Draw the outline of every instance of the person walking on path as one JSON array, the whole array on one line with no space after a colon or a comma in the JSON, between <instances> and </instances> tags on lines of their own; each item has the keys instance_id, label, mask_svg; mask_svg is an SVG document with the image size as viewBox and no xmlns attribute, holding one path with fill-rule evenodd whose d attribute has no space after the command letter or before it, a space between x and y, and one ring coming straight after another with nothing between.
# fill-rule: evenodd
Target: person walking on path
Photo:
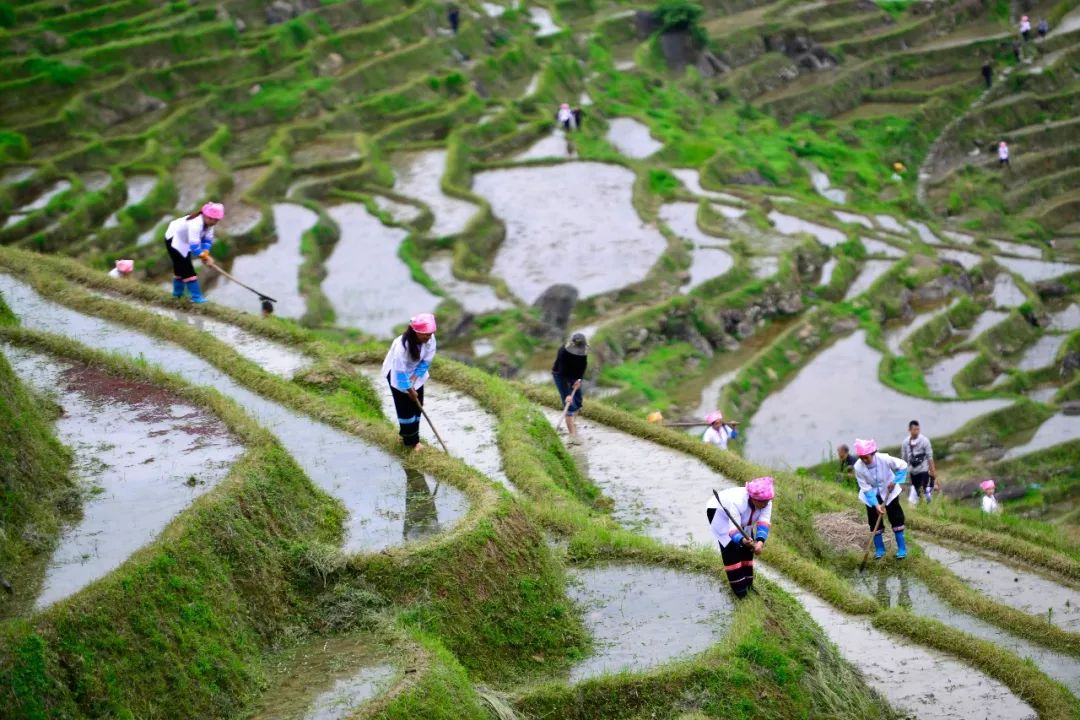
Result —
<instances>
[{"instance_id":1,"label":"person walking on path","mask_svg":"<svg viewBox=\"0 0 1080 720\"><path fill-rule=\"evenodd\" d=\"M224 216L224 207L221 203L208 202L195 212L175 219L168 225L164 240L173 268L173 297L182 298L186 287L189 292L192 302L198 304L206 302L201 290L193 263L193 257L199 257L205 262L210 258L209 252L213 244L214 236L213 228Z\"/></svg>"},{"instance_id":2,"label":"person walking on path","mask_svg":"<svg viewBox=\"0 0 1080 720\"><path fill-rule=\"evenodd\" d=\"M381 369L389 384L399 424L399 434L406 449L422 449L419 432L424 398L424 385L429 376L431 363L436 353L436 340L434 334L437 328L435 316L429 313L422 313L412 318L404 333L392 342Z\"/></svg>"},{"instance_id":3,"label":"person walking on path","mask_svg":"<svg viewBox=\"0 0 1080 720\"><path fill-rule=\"evenodd\" d=\"M1045 39L1045 38L1048 33L1049 27L1048 22L1045 18L1041 18L1037 26L1037 31L1040 41Z\"/></svg>"},{"instance_id":4,"label":"person walking on path","mask_svg":"<svg viewBox=\"0 0 1080 720\"><path fill-rule=\"evenodd\" d=\"M993 69L991 60L987 58L982 65L981 72L987 89L991 88L993 77Z\"/></svg>"},{"instance_id":5,"label":"person walking on path","mask_svg":"<svg viewBox=\"0 0 1080 720\"><path fill-rule=\"evenodd\" d=\"M587 367L588 346L586 336L581 333L574 333L568 342L559 349L552 367L552 376L565 410L565 417L567 428L572 438L576 439L577 432L575 416L582 406L583 398L580 382L583 378Z\"/></svg>"},{"instance_id":6,"label":"person walking on path","mask_svg":"<svg viewBox=\"0 0 1080 720\"><path fill-rule=\"evenodd\" d=\"M1019 27L1021 36L1026 44L1029 40L1030 42L1031 28L1031 24L1028 16L1024 15L1021 19Z\"/></svg>"},{"instance_id":7,"label":"person walking on path","mask_svg":"<svg viewBox=\"0 0 1080 720\"><path fill-rule=\"evenodd\" d=\"M727 450L729 440L738 437L738 431L734 426L739 425L738 421L731 421L725 422L722 414L720 410L715 410L706 416L705 421L708 426L701 439L706 443L714 445L724 450Z\"/></svg>"},{"instance_id":8,"label":"person walking on path","mask_svg":"<svg viewBox=\"0 0 1080 720\"><path fill-rule=\"evenodd\" d=\"M1001 512L1001 508L995 496L996 487L994 479L987 479L980 482L980 488L983 492L984 496L981 501L981 507L983 512L989 514L996 514Z\"/></svg>"},{"instance_id":9,"label":"person walking on path","mask_svg":"<svg viewBox=\"0 0 1080 720\"><path fill-rule=\"evenodd\" d=\"M999 142L998 148L999 166L1011 167L1009 161L1009 149L1007 143L1003 140Z\"/></svg>"},{"instance_id":10,"label":"person walking on path","mask_svg":"<svg viewBox=\"0 0 1080 720\"><path fill-rule=\"evenodd\" d=\"M774 485L773 478L767 476L751 480L745 487L730 488L718 493L714 491L706 506L706 514L712 533L718 541L728 580L735 597L742 599L752 587L754 576L754 557L761 554L770 531Z\"/></svg>"},{"instance_id":11,"label":"person walking on path","mask_svg":"<svg viewBox=\"0 0 1080 720\"><path fill-rule=\"evenodd\" d=\"M867 507L867 519L872 532L876 559L885 557L882 515L887 515L896 540L896 559L906 558L906 544L904 532L905 516L899 499L902 492L902 485L906 478L908 466L903 460L878 452L876 442L872 439L856 439L854 446L858 459L854 470L860 493L860 498Z\"/></svg>"},{"instance_id":12,"label":"person walking on path","mask_svg":"<svg viewBox=\"0 0 1080 720\"><path fill-rule=\"evenodd\" d=\"M901 443L901 458L908 464L911 487L909 495L909 502L914 505L918 504L919 496L923 495L927 504L931 502L934 487L937 475L932 446L929 438L921 434L920 425L916 419L909 422L909 435Z\"/></svg>"}]
</instances>

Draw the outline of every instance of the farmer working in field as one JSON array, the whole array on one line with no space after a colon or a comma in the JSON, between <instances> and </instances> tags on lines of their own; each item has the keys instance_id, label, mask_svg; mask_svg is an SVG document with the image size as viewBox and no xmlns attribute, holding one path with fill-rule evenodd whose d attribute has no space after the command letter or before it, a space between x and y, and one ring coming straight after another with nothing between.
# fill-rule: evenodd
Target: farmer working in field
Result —
<instances>
[{"instance_id":1,"label":"farmer working in field","mask_svg":"<svg viewBox=\"0 0 1080 720\"><path fill-rule=\"evenodd\" d=\"M744 598L752 587L754 575L753 566L755 555L760 555L769 534L775 483L771 477L761 477L751 481L744 487L730 488L718 493L714 491L707 504L706 511L711 531L718 541L730 586L737 598Z\"/></svg>"},{"instance_id":2,"label":"farmer working in field","mask_svg":"<svg viewBox=\"0 0 1080 720\"><path fill-rule=\"evenodd\" d=\"M853 476L854 466L858 459L850 453L849 445L845 444L840 444L837 449L837 453L839 462L839 477L841 482L844 482L846 478Z\"/></svg>"},{"instance_id":3,"label":"farmer working in field","mask_svg":"<svg viewBox=\"0 0 1080 720\"><path fill-rule=\"evenodd\" d=\"M702 437L703 441L726 450L728 445L729 440L738 436L738 431L734 426L738 425L738 421L733 420L725 422L722 414L719 410L715 410L706 416L705 421L708 426Z\"/></svg>"},{"instance_id":4,"label":"farmer working in field","mask_svg":"<svg viewBox=\"0 0 1080 720\"><path fill-rule=\"evenodd\" d=\"M559 393L560 400L564 403L564 410L566 425L572 439L576 440L577 430L575 416L582 406L583 398L580 384L587 368L588 343L585 334L575 332L570 339L558 352L552 368L552 376Z\"/></svg>"},{"instance_id":5,"label":"farmer working in field","mask_svg":"<svg viewBox=\"0 0 1080 720\"><path fill-rule=\"evenodd\" d=\"M883 535L883 515L887 515L897 543L896 559L903 559L906 555L906 544L904 534L904 513L899 499L902 492L902 485L907 476L908 466L903 460L878 452L876 442L872 439L857 439L854 446L856 454L859 458L854 467L855 476L859 487L860 497L867 509L867 518L872 532L876 559L882 559L885 554Z\"/></svg>"},{"instance_id":6,"label":"farmer working in field","mask_svg":"<svg viewBox=\"0 0 1080 720\"><path fill-rule=\"evenodd\" d=\"M193 258L198 256L205 262L209 260L214 237L213 228L224 216L224 207L221 203L207 202L201 209L176 219L168 225L164 240L173 268L174 275L173 286L173 296L181 299L187 287L193 303L202 303L206 302L198 282L198 277L193 265Z\"/></svg>"},{"instance_id":7,"label":"farmer working in field","mask_svg":"<svg viewBox=\"0 0 1080 720\"><path fill-rule=\"evenodd\" d=\"M567 132L576 130L577 125L576 116L568 103L562 103L557 113L556 118L557 122L562 129Z\"/></svg>"},{"instance_id":8,"label":"farmer working in field","mask_svg":"<svg viewBox=\"0 0 1080 720\"><path fill-rule=\"evenodd\" d=\"M436 341L434 334L437 328L434 314L424 313L412 318L404 333L392 342L381 369L389 384L398 418L399 433L406 448L421 449L419 430L424 396L424 384L428 378L431 363L436 353Z\"/></svg>"},{"instance_id":9,"label":"farmer working in field","mask_svg":"<svg viewBox=\"0 0 1080 720\"><path fill-rule=\"evenodd\" d=\"M930 440L925 435L921 434L920 425L916 419L909 422L909 434L901 443L901 457L909 466L909 473L911 481L911 488L909 494L909 502L914 505L918 504L919 496L923 495L927 504L931 502L937 473L933 455L933 450Z\"/></svg>"}]
</instances>

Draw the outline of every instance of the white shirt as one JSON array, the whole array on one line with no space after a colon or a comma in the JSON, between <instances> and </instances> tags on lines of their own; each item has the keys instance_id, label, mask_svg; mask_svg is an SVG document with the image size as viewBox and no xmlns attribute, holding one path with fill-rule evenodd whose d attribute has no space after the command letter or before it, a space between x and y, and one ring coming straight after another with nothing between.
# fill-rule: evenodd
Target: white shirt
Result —
<instances>
[{"instance_id":1,"label":"white shirt","mask_svg":"<svg viewBox=\"0 0 1080 720\"><path fill-rule=\"evenodd\" d=\"M428 369L436 352L436 340L433 334L428 341L420 346L420 359L413 360L404 344L403 336L398 336L392 343L382 366L381 372L384 376L389 373L391 386L405 393L410 387L417 388L422 387L429 376ZM417 373L419 367L421 372Z\"/></svg>"},{"instance_id":2,"label":"white shirt","mask_svg":"<svg viewBox=\"0 0 1080 720\"><path fill-rule=\"evenodd\" d=\"M1023 20L1020 24L1020 32L1030 32L1031 28L1031 24L1029 20Z\"/></svg>"},{"instance_id":3,"label":"white shirt","mask_svg":"<svg viewBox=\"0 0 1080 720\"><path fill-rule=\"evenodd\" d=\"M1007 145L999 145L998 151L999 159L1004 160L1009 159L1009 151Z\"/></svg>"},{"instance_id":4,"label":"white shirt","mask_svg":"<svg viewBox=\"0 0 1080 720\"><path fill-rule=\"evenodd\" d=\"M897 471L908 469L907 463L900 459L878 451L874 457L871 465L865 465L861 459L856 462L854 466L855 477L860 490L860 499L869 506L877 506L876 502L872 503L867 500L864 493L874 490L883 498L886 505L902 493L902 485L897 483L891 492L885 493L889 483L895 482L894 477Z\"/></svg>"},{"instance_id":5,"label":"white shirt","mask_svg":"<svg viewBox=\"0 0 1080 720\"><path fill-rule=\"evenodd\" d=\"M205 232L212 241L213 228L204 228L203 217L201 213L194 218L189 220L186 215L173 220L168 226L164 237L169 240L172 247L185 257L191 253L192 245L199 245L202 241Z\"/></svg>"},{"instance_id":6,"label":"white shirt","mask_svg":"<svg viewBox=\"0 0 1080 720\"><path fill-rule=\"evenodd\" d=\"M727 425L722 424L719 430L712 426L708 427L702 437L704 442L713 444L723 449L727 449L729 440L733 436Z\"/></svg>"},{"instance_id":7,"label":"white shirt","mask_svg":"<svg viewBox=\"0 0 1080 720\"><path fill-rule=\"evenodd\" d=\"M994 496L988 496L984 495L982 499L982 511L991 514L1000 512L1000 507Z\"/></svg>"},{"instance_id":8,"label":"white shirt","mask_svg":"<svg viewBox=\"0 0 1080 720\"><path fill-rule=\"evenodd\" d=\"M772 507L772 500L763 509L758 510L751 505L748 492L745 487L736 487L720 491L718 495L724 507L754 539L757 526L770 527ZM710 525L710 529L722 547L726 547L732 540L732 536L737 530L731 523L727 515L720 507L715 496L710 496L706 508L717 508Z\"/></svg>"}]
</instances>

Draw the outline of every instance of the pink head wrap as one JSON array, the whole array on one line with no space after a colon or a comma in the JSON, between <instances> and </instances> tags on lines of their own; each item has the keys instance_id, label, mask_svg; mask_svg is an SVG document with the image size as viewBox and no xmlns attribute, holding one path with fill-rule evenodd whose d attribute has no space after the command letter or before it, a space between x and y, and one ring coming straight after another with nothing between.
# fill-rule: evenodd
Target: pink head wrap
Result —
<instances>
[{"instance_id":1,"label":"pink head wrap","mask_svg":"<svg viewBox=\"0 0 1080 720\"><path fill-rule=\"evenodd\" d=\"M980 482L980 488L985 491L994 491L996 487L994 479L988 479Z\"/></svg>"},{"instance_id":2,"label":"pink head wrap","mask_svg":"<svg viewBox=\"0 0 1080 720\"><path fill-rule=\"evenodd\" d=\"M201 207L201 214L211 219L220 220L224 217L224 205L220 203L208 202Z\"/></svg>"},{"instance_id":3,"label":"pink head wrap","mask_svg":"<svg viewBox=\"0 0 1080 720\"><path fill-rule=\"evenodd\" d=\"M722 413L718 410L714 410L708 414L705 418L705 422L709 425L713 425L717 421L723 419Z\"/></svg>"},{"instance_id":4,"label":"pink head wrap","mask_svg":"<svg viewBox=\"0 0 1080 720\"><path fill-rule=\"evenodd\" d=\"M116 260L115 266L118 271L122 273L131 273L134 269L134 260L127 259Z\"/></svg>"},{"instance_id":5,"label":"pink head wrap","mask_svg":"<svg viewBox=\"0 0 1080 720\"><path fill-rule=\"evenodd\" d=\"M1029 17L1025 15L1026 16L1022 16L1022 21L1028 21L1029 19Z\"/></svg>"},{"instance_id":6,"label":"pink head wrap","mask_svg":"<svg viewBox=\"0 0 1080 720\"><path fill-rule=\"evenodd\" d=\"M410 327L417 332L427 334L435 332L437 328L435 316L430 313L422 313L410 319Z\"/></svg>"},{"instance_id":7,"label":"pink head wrap","mask_svg":"<svg viewBox=\"0 0 1080 720\"><path fill-rule=\"evenodd\" d=\"M751 499L761 501L768 501L774 498L774 481L771 475L754 479L747 483L746 488Z\"/></svg>"},{"instance_id":8,"label":"pink head wrap","mask_svg":"<svg viewBox=\"0 0 1080 720\"><path fill-rule=\"evenodd\" d=\"M877 452L877 446L875 440L871 439L855 439L854 448L856 456L861 456L870 455Z\"/></svg>"}]
</instances>

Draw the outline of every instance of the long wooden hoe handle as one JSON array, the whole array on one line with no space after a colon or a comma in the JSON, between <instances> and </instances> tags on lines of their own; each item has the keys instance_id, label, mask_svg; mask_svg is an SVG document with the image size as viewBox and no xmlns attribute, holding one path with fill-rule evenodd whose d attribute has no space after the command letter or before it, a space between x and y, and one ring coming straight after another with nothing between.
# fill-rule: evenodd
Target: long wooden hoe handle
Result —
<instances>
[{"instance_id":1,"label":"long wooden hoe handle","mask_svg":"<svg viewBox=\"0 0 1080 720\"><path fill-rule=\"evenodd\" d=\"M873 543L874 536L877 534L878 529L882 526L884 515L884 513L879 513L878 519L876 524L870 535L870 537L867 543L862 561L860 565L859 572L864 570L869 557L870 550Z\"/></svg>"},{"instance_id":2,"label":"long wooden hoe handle","mask_svg":"<svg viewBox=\"0 0 1080 720\"><path fill-rule=\"evenodd\" d=\"M421 404L417 401L416 403L422 415L425 419L445 452L449 455L449 451L443 439L435 427Z\"/></svg>"},{"instance_id":3,"label":"long wooden hoe handle","mask_svg":"<svg viewBox=\"0 0 1080 720\"><path fill-rule=\"evenodd\" d=\"M565 400L563 412L556 426L556 432L560 429L567 416L569 408L573 401L573 395L581 385L581 381L577 380L572 387L569 395L569 399Z\"/></svg>"}]
</instances>

